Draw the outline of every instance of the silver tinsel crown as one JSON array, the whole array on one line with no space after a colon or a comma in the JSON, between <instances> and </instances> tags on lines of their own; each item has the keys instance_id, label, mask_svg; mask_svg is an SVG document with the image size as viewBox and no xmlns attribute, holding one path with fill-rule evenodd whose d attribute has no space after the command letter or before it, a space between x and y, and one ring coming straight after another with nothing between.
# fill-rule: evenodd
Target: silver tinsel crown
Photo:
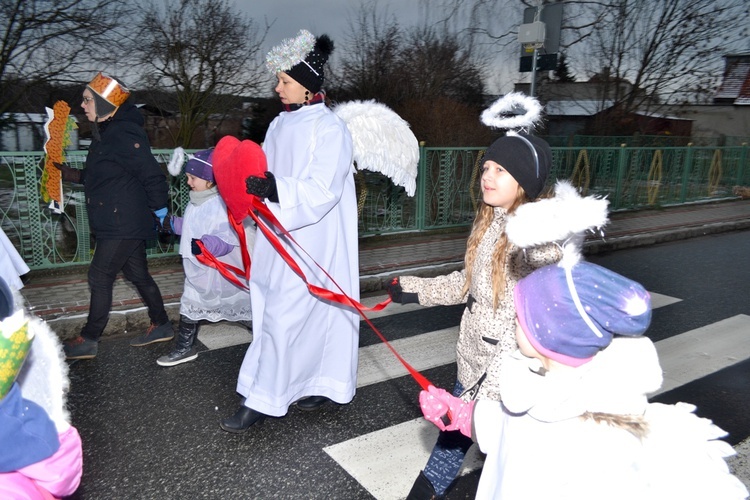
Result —
<instances>
[{"instance_id":1,"label":"silver tinsel crown","mask_svg":"<svg viewBox=\"0 0 750 500\"><path fill-rule=\"evenodd\" d=\"M301 29L296 37L284 39L281 43L269 51L266 57L266 67L274 74L282 71L286 72L294 66L302 61L315 48L316 38L308 30Z\"/></svg>"}]
</instances>

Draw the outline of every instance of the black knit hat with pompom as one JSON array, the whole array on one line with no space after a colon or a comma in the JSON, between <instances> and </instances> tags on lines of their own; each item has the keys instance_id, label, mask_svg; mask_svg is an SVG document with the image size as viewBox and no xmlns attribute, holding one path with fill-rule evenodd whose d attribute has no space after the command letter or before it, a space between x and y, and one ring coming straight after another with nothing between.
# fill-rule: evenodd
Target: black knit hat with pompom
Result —
<instances>
[{"instance_id":1,"label":"black knit hat with pompom","mask_svg":"<svg viewBox=\"0 0 750 500\"><path fill-rule=\"evenodd\" d=\"M317 37L313 50L308 53L303 60L298 63L285 72L291 77L312 93L316 93L320 91L324 82L325 77L324 72L324 66L328 59L334 48L333 41L325 34Z\"/></svg>"}]
</instances>

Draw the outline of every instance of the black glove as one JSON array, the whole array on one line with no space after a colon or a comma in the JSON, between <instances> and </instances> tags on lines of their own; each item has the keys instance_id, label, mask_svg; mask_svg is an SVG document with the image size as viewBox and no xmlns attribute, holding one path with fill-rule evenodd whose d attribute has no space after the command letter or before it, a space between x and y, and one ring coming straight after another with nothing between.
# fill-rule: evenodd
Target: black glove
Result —
<instances>
[{"instance_id":1,"label":"black glove","mask_svg":"<svg viewBox=\"0 0 750 500\"><path fill-rule=\"evenodd\" d=\"M154 222L155 228L157 232L157 236L160 243L167 245L172 243L175 239L175 235L172 224L173 215L168 213L167 208L163 208L153 212Z\"/></svg>"},{"instance_id":2,"label":"black glove","mask_svg":"<svg viewBox=\"0 0 750 500\"><path fill-rule=\"evenodd\" d=\"M418 293L403 292L400 282L399 277L394 277L391 281L386 284L385 288L391 298L392 302L404 304L411 303L419 304Z\"/></svg>"},{"instance_id":3,"label":"black glove","mask_svg":"<svg viewBox=\"0 0 750 500\"><path fill-rule=\"evenodd\" d=\"M265 177L251 176L246 179L246 193L257 196L260 198L268 198L270 201L278 203L279 202L275 178L271 172L267 171L265 173Z\"/></svg>"},{"instance_id":4,"label":"black glove","mask_svg":"<svg viewBox=\"0 0 750 500\"><path fill-rule=\"evenodd\" d=\"M201 240L194 238L191 241L191 251L193 255L198 255L202 254L202 251L197 243L197 242Z\"/></svg>"},{"instance_id":5,"label":"black glove","mask_svg":"<svg viewBox=\"0 0 750 500\"><path fill-rule=\"evenodd\" d=\"M81 170L74 168L62 163L53 162L53 164L61 173L62 181L76 183L81 184Z\"/></svg>"}]
</instances>

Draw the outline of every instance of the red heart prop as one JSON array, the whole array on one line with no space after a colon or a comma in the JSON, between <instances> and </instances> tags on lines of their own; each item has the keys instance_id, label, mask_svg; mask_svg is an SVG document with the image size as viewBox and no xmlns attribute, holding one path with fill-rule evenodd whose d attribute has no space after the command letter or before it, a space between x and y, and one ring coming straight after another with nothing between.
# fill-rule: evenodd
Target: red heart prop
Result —
<instances>
[{"instance_id":1,"label":"red heart prop","mask_svg":"<svg viewBox=\"0 0 750 500\"><path fill-rule=\"evenodd\" d=\"M215 148L212 159L214 176L218 190L235 221L240 222L248 215L248 210L252 205L254 195L247 194L245 180L248 176L263 176L267 169L267 163L265 155L260 146L254 142L249 140L240 141L236 138L231 136L225 136L218 143Z\"/></svg>"}]
</instances>

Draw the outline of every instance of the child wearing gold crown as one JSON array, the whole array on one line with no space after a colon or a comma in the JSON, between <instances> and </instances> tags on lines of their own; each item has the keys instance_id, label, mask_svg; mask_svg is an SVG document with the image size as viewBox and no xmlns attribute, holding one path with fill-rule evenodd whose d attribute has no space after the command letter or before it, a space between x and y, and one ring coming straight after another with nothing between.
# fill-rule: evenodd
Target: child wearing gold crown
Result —
<instances>
[{"instance_id":1,"label":"child wearing gold crown","mask_svg":"<svg viewBox=\"0 0 750 500\"><path fill-rule=\"evenodd\" d=\"M23 299L12 291L0 277L0 499L53 499L68 496L75 492L80 482L82 471L82 446L78 431L71 425L66 403L66 395L69 385L67 364L63 360L62 348L56 334L40 319L28 316L22 307L16 307Z\"/></svg>"}]
</instances>

